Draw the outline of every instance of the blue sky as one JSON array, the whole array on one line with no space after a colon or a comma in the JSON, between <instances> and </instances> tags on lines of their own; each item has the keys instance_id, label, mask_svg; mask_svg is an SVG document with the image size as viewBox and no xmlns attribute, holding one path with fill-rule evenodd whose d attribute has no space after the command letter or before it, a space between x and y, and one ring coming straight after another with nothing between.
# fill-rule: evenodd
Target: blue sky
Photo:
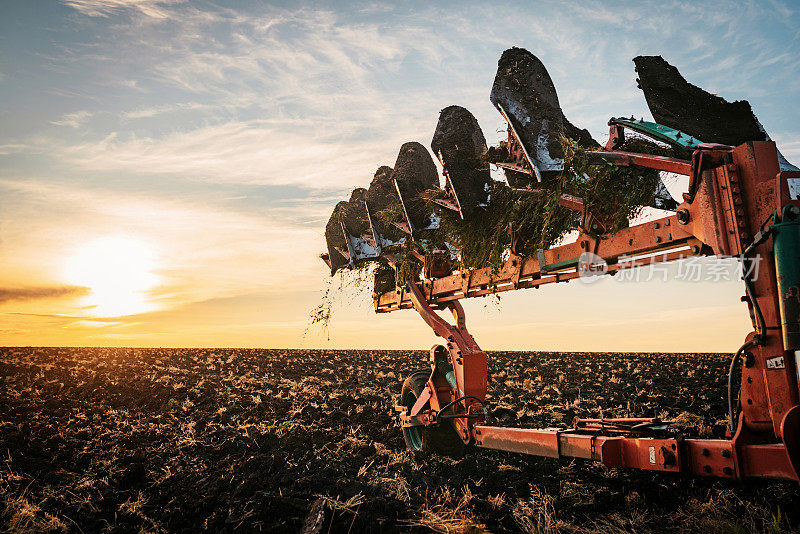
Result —
<instances>
[{"instance_id":1,"label":"blue sky","mask_svg":"<svg viewBox=\"0 0 800 534\"><path fill-rule=\"evenodd\" d=\"M800 96L800 4L793 2L642 2L402 3L223 3L144 0L67 0L0 3L0 284L17 297L0 300L0 344L62 344L425 347L433 340L413 311L374 317L368 295L346 292L330 326L331 341L318 331L303 338L307 315L327 283L326 267L315 257L323 248L322 230L333 205L357 186L366 186L378 165L392 165L401 143L414 139L428 146L440 109L454 103L475 113L490 143L499 139L502 121L487 100L498 58L506 47L525 46L548 66L568 119L605 141L608 116L650 116L634 78L633 56L660 53L690 81L729 100L746 99L789 161L800 162L800 127L795 109ZM748 325L738 281L707 284L670 282L620 286L604 282L588 289L570 285L505 297L499 310L480 301L468 305L476 338L488 348L729 350L739 345ZM92 281L69 275L92 255L113 299L135 290L142 297L111 313L99 303ZM112 276L119 264L147 272L139 286L127 288ZM133 253L149 258L146 264L126 259Z\"/></svg>"}]
</instances>

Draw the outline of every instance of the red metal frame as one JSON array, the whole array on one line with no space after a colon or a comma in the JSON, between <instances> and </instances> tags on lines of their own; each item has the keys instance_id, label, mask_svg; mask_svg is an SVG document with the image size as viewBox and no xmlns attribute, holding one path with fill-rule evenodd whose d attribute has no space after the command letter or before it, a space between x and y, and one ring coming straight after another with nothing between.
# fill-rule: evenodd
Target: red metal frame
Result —
<instances>
[{"instance_id":1,"label":"red metal frame","mask_svg":"<svg viewBox=\"0 0 800 534\"><path fill-rule=\"evenodd\" d=\"M482 447L544 456L594 459L612 467L626 467L732 478L766 477L800 481L800 405L795 354L783 346L775 266L771 260L772 246L769 238L754 249L762 259L750 296L762 311L764 327L747 336L754 343L745 353L740 394L742 405L733 439L713 440L650 437L630 428L631 423L656 423L649 419L576 420L575 428L548 430L493 427L482 424L487 380L487 357L467 330L459 299L571 280L579 275L577 266L580 255L589 251L606 259L609 274L623 269L699 255L739 256L773 213L790 203L800 207L800 200L790 199L786 184L787 173L780 173L774 142L749 142L738 147L706 146L694 153L691 162L663 157L610 151L602 156L618 165L636 165L690 176L689 190L674 215L597 237L581 230L577 241L540 252L535 258L512 254L500 269L485 268L465 271L438 278L425 278L375 297L375 310L382 313L413 307L447 345L432 348L432 379L412 410L398 407L401 426L443 424L438 411L449 403L448 414L465 442ZM445 354L455 375L455 387L451 387L437 367ZM435 312L446 308L453 312L454 324L448 323ZM783 355L783 367L767 366L767 361Z\"/></svg>"}]
</instances>

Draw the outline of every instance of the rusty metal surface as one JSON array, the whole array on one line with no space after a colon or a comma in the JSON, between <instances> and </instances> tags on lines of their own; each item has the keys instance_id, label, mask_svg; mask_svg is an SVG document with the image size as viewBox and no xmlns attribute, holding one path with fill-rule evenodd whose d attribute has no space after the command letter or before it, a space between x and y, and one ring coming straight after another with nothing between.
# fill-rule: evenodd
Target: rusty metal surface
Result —
<instances>
[{"instance_id":1,"label":"rusty metal surface","mask_svg":"<svg viewBox=\"0 0 800 534\"><path fill-rule=\"evenodd\" d=\"M477 447L555 458L580 458L598 461L609 467L626 467L667 472L684 472L701 476L711 476L723 478L767 478L797 480L783 444L750 444L741 446L742 460L740 466L734 451L733 442L729 440L704 440L696 439L612 437L577 433L573 431L550 429L525 429L477 425L474 429Z\"/></svg>"},{"instance_id":2,"label":"rusty metal surface","mask_svg":"<svg viewBox=\"0 0 800 534\"><path fill-rule=\"evenodd\" d=\"M638 166L689 176L691 173L691 163L688 161L664 156L641 154L631 152L617 151L598 151L589 153L590 156L602 159L613 163L620 166Z\"/></svg>"},{"instance_id":3,"label":"rusty metal surface","mask_svg":"<svg viewBox=\"0 0 800 534\"><path fill-rule=\"evenodd\" d=\"M485 426L479 425L475 427L476 445L481 447L533 455L559 458L559 448L558 431L533 429L527 429Z\"/></svg>"},{"instance_id":4,"label":"rusty metal surface","mask_svg":"<svg viewBox=\"0 0 800 534\"><path fill-rule=\"evenodd\" d=\"M567 281L578 276L576 269L580 254L588 251L604 258L609 264L609 272L661 261L670 261L699 253L700 242L688 232L685 226L678 223L676 215L634 226L600 238L582 232L576 242L567 244L544 251L545 265L559 264L567 260L574 260L574 265L557 270L547 270L543 277L539 257L511 256L498 271L491 267L461 272L445 277L417 282L431 303L443 303L467 297L473 297L510 290L535 287L548 283ZM413 304L409 291L405 288L375 296L375 308L378 313L411 308ZM654 253L664 253L661 257L633 262L625 258Z\"/></svg>"}]
</instances>

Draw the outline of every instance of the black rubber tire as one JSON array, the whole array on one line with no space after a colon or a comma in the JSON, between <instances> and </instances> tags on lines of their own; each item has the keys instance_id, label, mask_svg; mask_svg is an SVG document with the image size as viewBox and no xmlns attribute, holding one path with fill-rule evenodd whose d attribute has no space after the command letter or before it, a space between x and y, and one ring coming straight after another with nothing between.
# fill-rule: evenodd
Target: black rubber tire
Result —
<instances>
[{"instance_id":1,"label":"black rubber tire","mask_svg":"<svg viewBox=\"0 0 800 534\"><path fill-rule=\"evenodd\" d=\"M422 428L403 428L403 434L407 449L414 451L428 451L438 455L457 459L463 457L466 448L465 444L458 434L451 421L443 421L436 425ZM430 370L423 370L412 373L403 383L400 402L410 409L414 404L425 387L430 375ZM429 404L425 404L425 409L429 408Z\"/></svg>"}]
</instances>

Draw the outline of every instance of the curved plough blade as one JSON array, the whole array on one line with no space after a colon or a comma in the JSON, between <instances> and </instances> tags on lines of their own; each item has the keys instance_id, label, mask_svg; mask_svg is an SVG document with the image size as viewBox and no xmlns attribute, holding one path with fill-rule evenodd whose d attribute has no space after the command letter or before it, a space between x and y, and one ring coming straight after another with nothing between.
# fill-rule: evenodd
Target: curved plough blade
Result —
<instances>
[{"instance_id":1,"label":"curved plough blade","mask_svg":"<svg viewBox=\"0 0 800 534\"><path fill-rule=\"evenodd\" d=\"M648 106L656 122L684 132L707 143L719 143L731 146L737 146L748 141L759 141L770 140L769 136L753 112L749 102L745 100L730 102L688 82L675 67L659 56L638 56L633 59L638 77L637 81L644 94ZM785 172L799 169L787 161L778 150L780 168Z\"/></svg>"},{"instance_id":2,"label":"curved plough blade","mask_svg":"<svg viewBox=\"0 0 800 534\"><path fill-rule=\"evenodd\" d=\"M470 216L476 207L487 204L491 187L491 179L489 165L482 159L487 150L485 137L475 117L465 108L457 106L449 106L441 111L431 145L432 150L442 165L445 177L445 196L441 199L434 199L438 204L458 212L462 219Z\"/></svg>"},{"instance_id":3,"label":"curved plough blade","mask_svg":"<svg viewBox=\"0 0 800 534\"><path fill-rule=\"evenodd\" d=\"M391 177L393 169L387 166L381 166L377 170L365 195L365 206L372 236L376 243L376 247L380 251L402 244L405 240L404 235L397 226L387 221L402 214L402 206L393 181Z\"/></svg>"},{"instance_id":4,"label":"curved plough blade","mask_svg":"<svg viewBox=\"0 0 800 534\"><path fill-rule=\"evenodd\" d=\"M599 146L587 130L575 127L565 117L560 107L556 89L544 65L535 55L524 49L515 47L504 51L498 63L498 68L490 96L491 101L508 123L507 157L505 161L494 161L497 165L505 170L510 185L515 188L525 187L527 181L534 179L538 182L542 180L543 174L560 172L563 168L564 153L561 144L561 137L571 138L581 146L592 147Z\"/></svg>"},{"instance_id":5,"label":"curved plough blade","mask_svg":"<svg viewBox=\"0 0 800 534\"><path fill-rule=\"evenodd\" d=\"M339 269L348 265L351 260L348 250L348 245L342 227L342 214L347 204L345 200L336 205L326 225L325 234L327 249L327 257L322 257L331 269L331 274L333 274Z\"/></svg>"},{"instance_id":6,"label":"curved plough blade","mask_svg":"<svg viewBox=\"0 0 800 534\"><path fill-rule=\"evenodd\" d=\"M418 142L408 142L403 144L398 155L392 175L392 179L397 191L403 211L403 222L402 229L413 236L422 230L429 229L437 223L431 207L421 196L425 191L439 189L439 178L435 165L427 149Z\"/></svg>"},{"instance_id":7,"label":"curved plough blade","mask_svg":"<svg viewBox=\"0 0 800 534\"><path fill-rule=\"evenodd\" d=\"M405 244L407 238L401 229L409 228L405 215L405 210L398 193L398 189L392 177L393 169L387 166L380 166L376 172L368 189L356 188L351 194L349 201L338 202L328 221L325 231L327 253L321 256L331 269L331 274L342 268L355 266L366 261L380 260L382 255L393 253Z\"/></svg>"}]
</instances>

